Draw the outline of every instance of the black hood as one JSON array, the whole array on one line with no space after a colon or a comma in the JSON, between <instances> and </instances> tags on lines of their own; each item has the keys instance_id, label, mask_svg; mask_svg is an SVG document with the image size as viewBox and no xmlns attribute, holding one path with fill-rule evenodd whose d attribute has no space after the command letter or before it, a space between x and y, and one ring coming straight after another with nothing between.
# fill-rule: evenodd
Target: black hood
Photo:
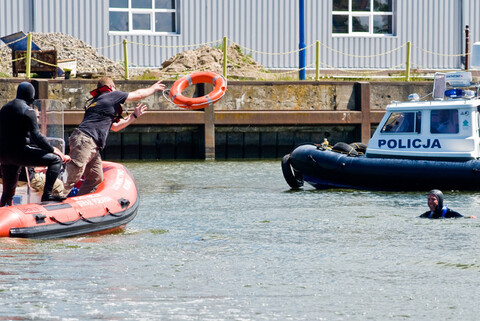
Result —
<instances>
[{"instance_id":1,"label":"black hood","mask_svg":"<svg viewBox=\"0 0 480 321\"><path fill-rule=\"evenodd\" d=\"M17 94L16 98L24 100L27 104L32 104L35 99L34 97L35 95L35 90L32 84L28 82L21 82L17 89Z\"/></svg>"},{"instance_id":2,"label":"black hood","mask_svg":"<svg viewBox=\"0 0 480 321\"><path fill-rule=\"evenodd\" d=\"M441 209L443 208L443 204L444 198L443 193L439 190L436 189L432 190L427 194L431 195L429 194L435 195L438 201L438 205L436 209L436 210Z\"/></svg>"}]
</instances>

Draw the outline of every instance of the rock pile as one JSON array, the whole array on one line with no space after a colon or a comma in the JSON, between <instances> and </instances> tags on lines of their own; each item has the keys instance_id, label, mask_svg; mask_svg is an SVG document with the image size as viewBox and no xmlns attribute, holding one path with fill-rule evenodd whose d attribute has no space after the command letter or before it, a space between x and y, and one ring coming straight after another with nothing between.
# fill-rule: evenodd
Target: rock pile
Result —
<instances>
[{"instance_id":1,"label":"rock pile","mask_svg":"<svg viewBox=\"0 0 480 321\"><path fill-rule=\"evenodd\" d=\"M162 78L166 78L180 74L184 74L193 71L198 71L205 70L214 71L220 74L223 74L223 52L222 50L206 46L203 46L197 49L184 51L174 56L162 63L162 68L159 72ZM264 72L264 68L260 65L251 57L242 54L240 46L233 44L227 48L227 70L228 78L245 79L252 79L261 78Z\"/></svg>"},{"instance_id":2,"label":"rock pile","mask_svg":"<svg viewBox=\"0 0 480 321\"><path fill-rule=\"evenodd\" d=\"M101 55L93 48L82 41L68 35L60 33L32 33L32 41L36 43L42 50L46 50L57 49L57 59L60 60L77 58L77 73L108 74L114 77L121 77L124 73L123 66L116 62ZM7 46L1 43L0 48L0 74L4 74L11 78L12 75L11 59L12 59L11 49Z\"/></svg>"},{"instance_id":3,"label":"rock pile","mask_svg":"<svg viewBox=\"0 0 480 321\"><path fill-rule=\"evenodd\" d=\"M124 77L124 69L121 64L105 57L84 42L68 35L60 33L32 33L32 40L43 50L57 49L57 60L71 59L76 58L77 62L77 74L90 74L94 76L108 75L117 79ZM151 77L164 79L175 78L190 72L202 70L214 71L223 74L223 50L206 46L203 46L194 50L189 50L179 53L162 63L161 68L134 68L128 70L131 78L147 74ZM242 53L239 45L233 44L227 48L227 71L229 79L249 79L268 78L262 66L257 63L254 59ZM11 49L0 42L0 77L12 77L11 57Z\"/></svg>"}]
</instances>

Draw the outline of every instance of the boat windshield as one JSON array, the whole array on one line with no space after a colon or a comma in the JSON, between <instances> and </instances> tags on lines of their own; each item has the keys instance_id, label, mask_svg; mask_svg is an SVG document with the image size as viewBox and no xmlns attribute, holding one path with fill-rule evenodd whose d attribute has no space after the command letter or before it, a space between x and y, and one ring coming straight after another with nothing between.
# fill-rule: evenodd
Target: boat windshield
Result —
<instances>
[{"instance_id":1,"label":"boat windshield","mask_svg":"<svg viewBox=\"0 0 480 321\"><path fill-rule=\"evenodd\" d=\"M442 109L440 110L432 110L431 113L430 129L431 133L446 133L444 134L459 133L458 114L458 109Z\"/></svg>"},{"instance_id":2,"label":"boat windshield","mask_svg":"<svg viewBox=\"0 0 480 321\"><path fill-rule=\"evenodd\" d=\"M46 136L50 143L54 146L58 148L63 152L65 152L64 129L64 105L61 101L49 99L38 99L34 101L33 107L37 113L37 120L41 133Z\"/></svg>"},{"instance_id":3,"label":"boat windshield","mask_svg":"<svg viewBox=\"0 0 480 321\"><path fill-rule=\"evenodd\" d=\"M421 112L417 111L412 112L393 112L389 117L386 122L381 131L383 133L421 133Z\"/></svg>"}]
</instances>

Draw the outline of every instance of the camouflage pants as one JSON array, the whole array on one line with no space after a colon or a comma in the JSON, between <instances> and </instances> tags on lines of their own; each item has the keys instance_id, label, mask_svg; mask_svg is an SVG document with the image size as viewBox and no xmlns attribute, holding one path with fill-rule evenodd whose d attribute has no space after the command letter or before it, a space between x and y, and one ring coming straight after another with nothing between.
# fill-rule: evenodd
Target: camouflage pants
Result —
<instances>
[{"instance_id":1,"label":"camouflage pants","mask_svg":"<svg viewBox=\"0 0 480 321\"><path fill-rule=\"evenodd\" d=\"M78 181L83 177L84 179L77 195L82 195L94 192L99 184L103 181L103 171L100 151L95 142L92 138L76 128L69 138L69 144L71 161L66 164L66 168L67 178L64 189L64 194L67 195Z\"/></svg>"}]
</instances>

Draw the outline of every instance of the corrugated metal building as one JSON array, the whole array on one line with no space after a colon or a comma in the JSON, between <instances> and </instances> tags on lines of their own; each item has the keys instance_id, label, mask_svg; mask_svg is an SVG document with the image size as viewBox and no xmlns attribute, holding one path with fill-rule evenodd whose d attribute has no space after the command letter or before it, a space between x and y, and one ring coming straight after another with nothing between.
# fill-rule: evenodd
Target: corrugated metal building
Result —
<instances>
[{"instance_id":1,"label":"corrugated metal building","mask_svg":"<svg viewBox=\"0 0 480 321\"><path fill-rule=\"evenodd\" d=\"M206 43L212 46L220 46L223 37L228 37L230 43L238 43L246 54L251 54L254 59L268 68L299 68L299 0L0 0L0 37L22 30L26 32L62 32L84 41L106 56L117 61L123 60L122 40L126 39L129 44L129 60L133 66L158 67L164 61L177 53ZM470 43L479 40L480 28L477 15L480 11L480 0L305 0L305 28L306 66L312 66L315 62L315 42L319 40L321 69L403 69L406 59L406 42L410 41L412 45L411 56L412 68L429 69L463 69L465 46L465 24L470 26Z\"/></svg>"}]
</instances>

